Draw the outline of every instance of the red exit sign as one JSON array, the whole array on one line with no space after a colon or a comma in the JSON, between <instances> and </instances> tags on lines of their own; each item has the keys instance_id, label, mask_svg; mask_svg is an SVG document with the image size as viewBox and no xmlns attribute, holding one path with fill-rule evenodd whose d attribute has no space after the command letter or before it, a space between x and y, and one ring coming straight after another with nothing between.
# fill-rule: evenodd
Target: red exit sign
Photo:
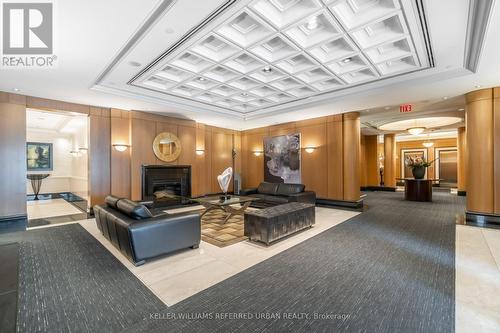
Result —
<instances>
[{"instance_id":1,"label":"red exit sign","mask_svg":"<svg viewBox=\"0 0 500 333\"><path fill-rule=\"evenodd\" d=\"M401 113L405 113L413 111L412 110L412 105L410 104L404 104L400 105L400 109L399 107Z\"/></svg>"}]
</instances>

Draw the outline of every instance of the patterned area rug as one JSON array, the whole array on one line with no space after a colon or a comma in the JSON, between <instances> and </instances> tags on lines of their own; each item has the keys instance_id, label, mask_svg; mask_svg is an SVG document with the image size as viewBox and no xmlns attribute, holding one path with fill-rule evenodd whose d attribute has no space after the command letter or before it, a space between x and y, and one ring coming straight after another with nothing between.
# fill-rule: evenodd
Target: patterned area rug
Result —
<instances>
[{"instance_id":1,"label":"patterned area rug","mask_svg":"<svg viewBox=\"0 0 500 333\"><path fill-rule=\"evenodd\" d=\"M218 210L213 210L204 215L202 219L202 226L201 228L202 240L218 247L225 247L248 239L248 237L244 236L244 229L243 216L240 215L232 216L225 224L224 221L227 215L223 210L216 209Z\"/></svg>"}]
</instances>

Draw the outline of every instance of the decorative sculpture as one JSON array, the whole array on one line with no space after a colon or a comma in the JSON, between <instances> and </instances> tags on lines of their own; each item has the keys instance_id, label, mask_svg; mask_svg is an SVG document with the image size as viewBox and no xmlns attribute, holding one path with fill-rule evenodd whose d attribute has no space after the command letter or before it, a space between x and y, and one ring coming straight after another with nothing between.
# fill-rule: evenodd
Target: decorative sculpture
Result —
<instances>
[{"instance_id":1,"label":"decorative sculpture","mask_svg":"<svg viewBox=\"0 0 500 333\"><path fill-rule=\"evenodd\" d=\"M231 178L232 178L233 170L230 166L228 168L224 170L222 174L217 177L218 182L221 189L225 196L221 196L221 200L225 200L231 198L227 194Z\"/></svg>"}]
</instances>

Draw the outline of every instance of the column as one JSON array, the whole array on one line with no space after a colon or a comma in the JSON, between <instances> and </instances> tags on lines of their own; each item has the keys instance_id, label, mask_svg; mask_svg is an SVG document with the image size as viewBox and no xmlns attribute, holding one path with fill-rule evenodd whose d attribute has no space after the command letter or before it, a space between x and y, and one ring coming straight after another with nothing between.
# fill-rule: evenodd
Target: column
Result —
<instances>
[{"instance_id":1,"label":"column","mask_svg":"<svg viewBox=\"0 0 500 333\"><path fill-rule=\"evenodd\" d=\"M395 134L385 134L384 137L384 187L396 187L396 169L397 165L396 160L396 145Z\"/></svg>"},{"instance_id":2,"label":"column","mask_svg":"<svg viewBox=\"0 0 500 333\"><path fill-rule=\"evenodd\" d=\"M360 151L360 120L358 111L343 114L343 181L344 201L358 201L360 198L360 172L359 174L360 161L359 157Z\"/></svg>"},{"instance_id":3,"label":"column","mask_svg":"<svg viewBox=\"0 0 500 333\"><path fill-rule=\"evenodd\" d=\"M458 195L465 196L466 194L466 155L467 150L466 147L466 130L464 126L458 129L457 147L458 157L457 170L458 180L457 184L458 190Z\"/></svg>"},{"instance_id":4,"label":"column","mask_svg":"<svg viewBox=\"0 0 500 333\"><path fill-rule=\"evenodd\" d=\"M494 129L493 122L494 118L493 107L493 89L483 89L466 94L466 100L467 104L466 111L466 128L467 166L466 176L467 182L467 211L472 213L491 214L494 212L494 177L493 173L494 167L494 137L493 133Z\"/></svg>"}]
</instances>

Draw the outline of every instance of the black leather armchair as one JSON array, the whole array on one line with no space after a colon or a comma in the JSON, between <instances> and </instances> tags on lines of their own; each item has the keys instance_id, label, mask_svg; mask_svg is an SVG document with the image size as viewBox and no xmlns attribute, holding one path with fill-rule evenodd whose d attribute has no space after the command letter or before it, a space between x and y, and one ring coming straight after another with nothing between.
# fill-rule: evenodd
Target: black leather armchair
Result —
<instances>
[{"instance_id":1,"label":"black leather armchair","mask_svg":"<svg viewBox=\"0 0 500 333\"><path fill-rule=\"evenodd\" d=\"M146 206L130 200L107 196L105 205L100 205L93 207L97 225L102 234L136 266L144 264L147 259L185 248L198 248L201 237L201 222L199 213L161 214L153 216Z\"/></svg>"},{"instance_id":2,"label":"black leather armchair","mask_svg":"<svg viewBox=\"0 0 500 333\"><path fill-rule=\"evenodd\" d=\"M271 183L263 182L256 188L244 189L240 191L240 195L256 197L261 200L253 201L251 207L261 208L279 205L291 202L298 202L315 204L316 200L316 194L312 191L305 191L305 185L299 184Z\"/></svg>"}]
</instances>

